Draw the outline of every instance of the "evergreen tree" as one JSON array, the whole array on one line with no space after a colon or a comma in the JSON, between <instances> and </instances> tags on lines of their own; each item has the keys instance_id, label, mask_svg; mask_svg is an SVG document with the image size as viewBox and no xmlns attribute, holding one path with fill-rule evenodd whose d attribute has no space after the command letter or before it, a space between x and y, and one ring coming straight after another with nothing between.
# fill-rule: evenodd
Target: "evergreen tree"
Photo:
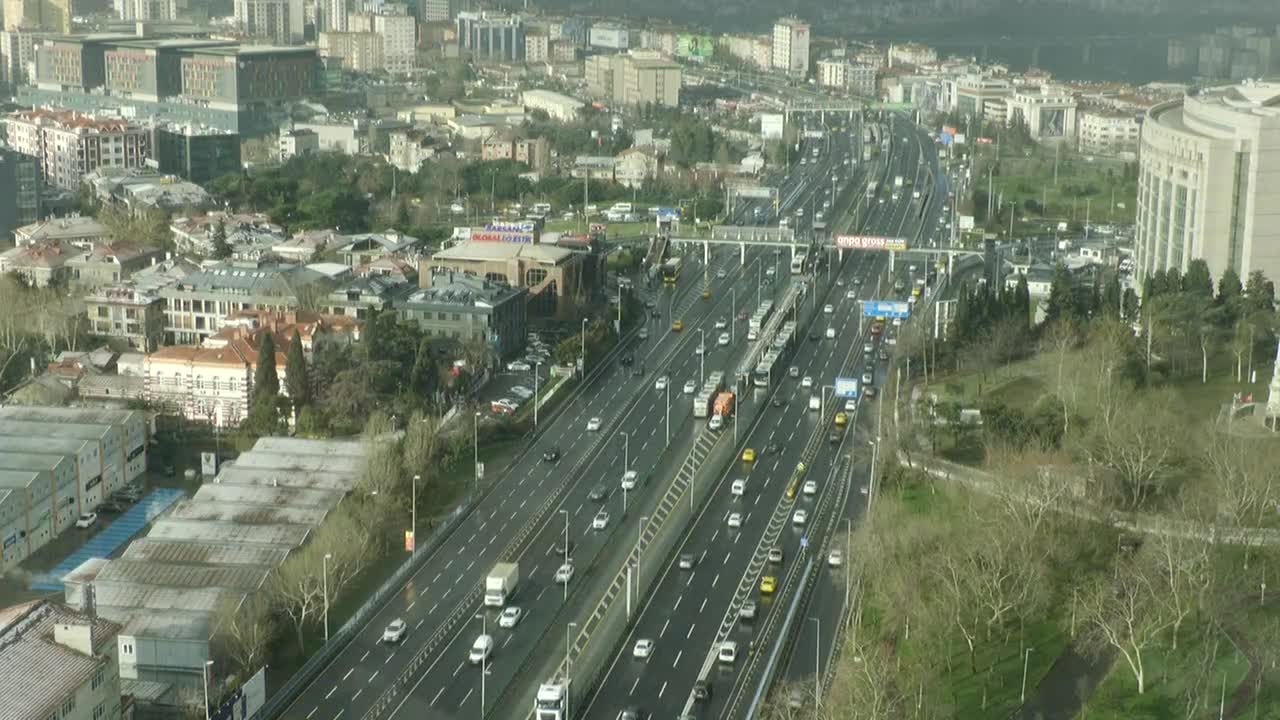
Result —
<instances>
[{"instance_id":1,"label":"evergreen tree","mask_svg":"<svg viewBox=\"0 0 1280 720\"><path fill-rule=\"evenodd\" d=\"M1198 298L1211 299L1214 294L1213 281L1207 263L1201 259L1196 259L1189 264L1187 272L1181 282L1181 290Z\"/></svg>"},{"instance_id":2,"label":"evergreen tree","mask_svg":"<svg viewBox=\"0 0 1280 720\"><path fill-rule=\"evenodd\" d=\"M1122 304L1123 311L1122 316L1126 322L1132 322L1136 320L1138 312L1139 306L1138 298L1133 288L1126 288L1123 295Z\"/></svg>"},{"instance_id":3,"label":"evergreen tree","mask_svg":"<svg viewBox=\"0 0 1280 720\"><path fill-rule=\"evenodd\" d=\"M1122 292L1118 274L1113 272L1109 274L1103 290L1102 296L1100 301L1102 306L1101 311L1106 317L1113 318L1119 317L1122 313L1121 303L1122 301Z\"/></svg>"},{"instance_id":4,"label":"evergreen tree","mask_svg":"<svg viewBox=\"0 0 1280 720\"><path fill-rule=\"evenodd\" d=\"M1224 270L1218 284L1217 302L1221 305L1232 307L1242 299L1243 287L1238 273L1233 268L1229 267Z\"/></svg>"},{"instance_id":5,"label":"evergreen tree","mask_svg":"<svg viewBox=\"0 0 1280 720\"><path fill-rule=\"evenodd\" d=\"M410 388L415 395L424 398L428 398L434 394L437 388L439 378L437 366L434 358L429 351L429 341L426 337L420 341L411 374Z\"/></svg>"},{"instance_id":6,"label":"evergreen tree","mask_svg":"<svg viewBox=\"0 0 1280 720\"><path fill-rule=\"evenodd\" d=\"M219 220L214 229L212 237L213 253L213 258L217 260L223 260L229 258L232 254L232 248L228 242L228 238L224 220Z\"/></svg>"},{"instance_id":7,"label":"evergreen tree","mask_svg":"<svg viewBox=\"0 0 1280 720\"><path fill-rule=\"evenodd\" d=\"M1013 312L1013 316L1029 323L1031 320L1031 299L1027 282L1025 275L1021 275L1014 291Z\"/></svg>"},{"instance_id":8,"label":"evergreen tree","mask_svg":"<svg viewBox=\"0 0 1280 720\"><path fill-rule=\"evenodd\" d=\"M276 365L276 353L274 340L272 334L264 332L262 341L258 353L258 361L254 379L253 396L253 403L257 404L261 401L269 402L274 406L275 399L279 392L279 383Z\"/></svg>"},{"instance_id":9,"label":"evergreen tree","mask_svg":"<svg viewBox=\"0 0 1280 720\"><path fill-rule=\"evenodd\" d=\"M958 293L955 313L952 323L952 327L954 331L954 338L958 344L966 344L971 339L972 321L970 290L967 282L961 285Z\"/></svg>"},{"instance_id":10,"label":"evergreen tree","mask_svg":"<svg viewBox=\"0 0 1280 720\"><path fill-rule=\"evenodd\" d=\"M1182 276L1180 271L1176 268L1168 268L1165 275L1163 294L1176 294L1182 291Z\"/></svg>"},{"instance_id":11,"label":"evergreen tree","mask_svg":"<svg viewBox=\"0 0 1280 720\"><path fill-rule=\"evenodd\" d=\"M1248 278L1245 291L1246 303L1250 311L1260 311L1275 312L1275 291L1273 283L1266 278L1261 271L1253 271Z\"/></svg>"},{"instance_id":12,"label":"evergreen tree","mask_svg":"<svg viewBox=\"0 0 1280 720\"><path fill-rule=\"evenodd\" d=\"M1051 323L1060 319L1072 317L1074 309L1071 273L1064 264L1058 263L1055 267L1049 294L1045 308L1046 322Z\"/></svg>"},{"instance_id":13,"label":"evergreen tree","mask_svg":"<svg viewBox=\"0 0 1280 720\"><path fill-rule=\"evenodd\" d=\"M295 418L302 408L310 404L311 400L310 395L309 375L300 335L295 329L286 356L286 387L294 409Z\"/></svg>"}]
</instances>

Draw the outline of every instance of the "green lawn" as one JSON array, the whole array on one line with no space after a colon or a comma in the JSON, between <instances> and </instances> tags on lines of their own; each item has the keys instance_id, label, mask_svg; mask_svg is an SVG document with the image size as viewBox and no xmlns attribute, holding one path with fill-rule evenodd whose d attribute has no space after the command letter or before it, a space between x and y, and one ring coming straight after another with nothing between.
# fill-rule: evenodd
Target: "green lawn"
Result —
<instances>
[{"instance_id":1,"label":"green lawn","mask_svg":"<svg viewBox=\"0 0 1280 720\"><path fill-rule=\"evenodd\" d=\"M1030 221L1038 221L1041 217L1055 221L1067 220L1084 223L1087 213L1093 223L1132 222L1136 208L1136 179L1125 179L1124 162L1107 159L1095 159L1091 161L1064 150L1058 158L1056 184L1054 150L1048 146L1029 149L1030 156L1010 157L1002 153L998 168L992 179L992 188L997 201L1018 203L1017 223L1025 217ZM974 177L975 189L986 191L986 177ZM1009 216L1002 214L1006 227ZM1045 207L1042 213L1039 208L1043 201ZM987 175L984 165L980 174Z\"/></svg>"}]
</instances>

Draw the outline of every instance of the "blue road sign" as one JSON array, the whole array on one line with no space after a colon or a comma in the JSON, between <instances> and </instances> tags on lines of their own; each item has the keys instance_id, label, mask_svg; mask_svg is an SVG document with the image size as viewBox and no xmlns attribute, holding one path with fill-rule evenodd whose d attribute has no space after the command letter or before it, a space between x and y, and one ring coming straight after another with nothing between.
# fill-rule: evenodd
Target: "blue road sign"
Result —
<instances>
[{"instance_id":1,"label":"blue road sign","mask_svg":"<svg viewBox=\"0 0 1280 720\"><path fill-rule=\"evenodd\" d=\"M867 300L862 302L863 313L864 317L874 317L878 316L902 318L908 318L910 311L910 306L908 302L902 301L889 301Z\"/></svg>"},{"instance_id":2,"label":"blue road sign","mask_svg":"<svg viewBox=\"0 0 1280 720\"><path fill-rule=\"evenodd\" d=\"M858 379L854 378L836 377L834 384L834 396L839 398L854 399L858 398Z\"/></svg>"}]
</instances>

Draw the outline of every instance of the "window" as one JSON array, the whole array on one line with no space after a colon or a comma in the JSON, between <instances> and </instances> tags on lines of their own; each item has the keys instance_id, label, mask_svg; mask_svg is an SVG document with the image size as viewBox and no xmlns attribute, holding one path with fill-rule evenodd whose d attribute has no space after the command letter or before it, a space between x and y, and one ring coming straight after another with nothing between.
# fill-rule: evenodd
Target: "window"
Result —
<instances>
[{"instance_id":1,"label":"window","mask_svg":"<svg viewBox=\"0 0 1280 720\"><path fill-rule=\"evenodd\" d=\"M61 708L61 715L65 718L73 712L75 708L75 697L73 696L65 700Z\"/></svg>"},{"instance_id":2,"label":"window","mask_svg":"<svg viewBox=\"0 0 1280 720\"><path fill-rule=\"evenodd\" d=\"M92 720L101 720L105 714L105 703L99 703L94 709L92 715Z\"/></svg>"},{"instance_id":3,"label":"window","mask_svg":"<svg viewBox=\"0 0 1280 720\"><path fill-rule=\"evenodd\" d=\"M91 689L94 690L98 689L105 681L105 668L99 668L94 675L91 684ZM91 486L87 484L86 489ZM100 477L96 479L100 481Z\"/></svg>"}]
</instances>

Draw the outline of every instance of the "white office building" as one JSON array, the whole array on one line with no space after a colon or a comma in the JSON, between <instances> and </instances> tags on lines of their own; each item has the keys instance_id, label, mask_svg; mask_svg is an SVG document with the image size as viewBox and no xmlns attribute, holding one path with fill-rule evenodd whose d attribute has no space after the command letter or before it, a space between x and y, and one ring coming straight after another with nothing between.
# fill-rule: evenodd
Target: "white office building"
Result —
<instances>
[{"instance_id":1,"label":"white office building","mask_svg":"<svg viewBox=\"0 0 1280 720\"><path fill-rule=\"evenodd\" d=\"M810 28L809 24L797 18L782 18L773 26L772 57L772 67L792 77L802 78L807 75L809 62Z\"/></svg>"}]
</instances>

